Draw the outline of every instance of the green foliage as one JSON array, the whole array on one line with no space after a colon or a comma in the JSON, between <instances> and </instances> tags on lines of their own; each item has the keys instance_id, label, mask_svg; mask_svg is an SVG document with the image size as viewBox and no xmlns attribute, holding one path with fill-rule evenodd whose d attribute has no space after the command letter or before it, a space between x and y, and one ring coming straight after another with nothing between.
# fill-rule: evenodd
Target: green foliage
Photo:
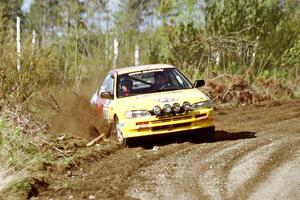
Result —
<instances>
[{"instance_id":1,"label":"green foliage","mask_svg":"<svg viewBox=\"0 0 300 200\"><path fill-rule=\"evenodd\" d=\"M167 21L166 23L166 19L168 15L172 9L174 5L174 1L172 0L161 0L157 1L159 2L158 6L158 10L161 14L163 23L163 25L166 25Z\"/></svg>"},{"instance_id":2,"label":"green foliage","mask_svg":"<svg viewBox=\"0 0 300 200\"><path fill-rule=\"evenodd\" d=\"M23 45L24 49L22 55L21 70L19 73L16 68L16 57L14 48L10 48L14 42L13 38L11 36L8 40L12 43L6 43L2 50L6 52L0 56L0 60L2 61L0 65L1 75L0 84L4 99L9 99L13 101L19 102L23 102L33 94L37 90L42 88L46 85L50 86L60 84L63 80L63 57L59 53L59 51L54 51L55 46L39 49L38 51L34 51L31 47L29 43Z\"/></svg>"},{"instance_id":3,"label":"green foliage","mask_svg":"<svg viewBox=\"0 0 300 200\"><path fill-rule=\"evenodd\" d=\"M15 188L17 190L24 192L29 192L31 190L32 186L32 185L31 181L26 178L25 178L18 180L14 182L13 182L11 187Z\"/></svg>"},{"instance_id":4,"label":"green foliage","mask_svg":"<svg viewBox=\"0 0 300 200\"><path fill-rule=\"evenodd\" d=\"M30 173L34 172L38 174L38 170L41 170L45 161L50 162L54 160L54 158L49 156L50 152L46 151L41 151L37 144L39 144L41 139L46 138L41 133L37 133L34 135L26 135L22 133L20 129L13 124L7 117L2 114L0 116L0 194L4 190L10 190L11 195L6 198L11 199L20 199L21 196L27 196L27 193L32 189L32 185L34 185L34 180L29 177Z\"/></svg>"},{"instance_id":5,"label":"green foliage","mask_svg":"<svg viewBox=\"0 0 300 200\"><path fill-rule=\"evenodd\" d=\"M152 40L149 41L150 45L149 55L149 59L150 63L154 63L167 62L167 61L170 56L170 52L171 48L169 46L169 39L168 34L170 30L167 26L163 27L160 27L155 34L155 35Z\"/></svg>"},{"instance_id":6,"label":"green foliage","mask_svg":"<svg viewBox=\"0 0 300 200\"><path fill-rule=\"evenodd\" d=\"M41 155L38 149L34 146L31 143L32 138L28 138L24 135L23 135L19 129L13 126L9 125L8 121L2 116L0 116L0 162L1 166L13 166L17 169L25 169L28 167L38 166L41 161Z\"/></svg>"},{"instance_id":7,"label":"green foliage","mask_svg":"<svg viewBox=\"0 0 300 200\"><path fill-rule=\"evenodd\" d=\"M242 74L246 72L250 82L254 81L256 76L264 70L269 70L281 77L285 77L292 72L285 73L280 67L284 59L281 58L284 51L291 48L298 39L300 32L296 11L300 4L296 2L285 2L274 0L266 1L250 0L252 1L230 0L226 1L218 0L206 2L205 17L205 27L200 27L193 23L181 23L158 28L151 43L149 57L151 62L167 62L184 69L189 74L198 74L200 75L206 71L214 71L214 73L240 73ZM194 2L186 2L192 11ZM296 71L294 65L292 71Z\"/></svg>"},{"instance_id":8,"label":"green foliage","mask_svg":"<svg viewBox=\"0 0 300 200\"><path fill-rule=\"evenodd\" d=\"M205 47L203 44L203 35L202 30L194 26L194 24L189 24L185 25L181 24L179 26L175 27L169 35L170 46L171 51L170 62L175 64L176 66L181 67L188 67L186 66L198 67L200 63L201 63L203 58L204 57L201 57L206 55L202 53L205 51Z\"/></svg>"},{"instance_id":9,"label":"green foliage","mask_svg":"<svg viewBox=\"0 0 300 200\"><path fill-rule=\"evenodd\" d=\"M300 66L300 39L290 48L285 50L284 54L282 56L282 66L284 67L291 68L295 67L299 68Z\"/></svg>"},{"instance_id":10,"label":"green foliage","mask_svg":"<svg viewBox=\"0 0 300 200\"><path fill-rule=\"evenodd\" d=\"M170 63L185 71L188 76L193 77L194 73L197 73L204 70L204 65L202 65L208 58L206 53L207 49L207 45L205 43L205 33L201 30L192 23L187 25L181 24L174 27L170 26L166 26L161 28L156 34L155 40L153 42L150 51L150 61L153 63L159 63L161 62Z\"/></svg>"},{"instance_id":11,"label":"green foliage","mask_svg":"<svg viewBox=\"0 0 300 200\"><path fill-rule=\"evenodd\" d=\"M22 16L21 7L23 3L23 0L13 0L15 1L7 0L0 0L0 7L5 9L3 11L3 16L9 20L15 20L17 16L23 17Z\"/></svg>"}]
</instances>

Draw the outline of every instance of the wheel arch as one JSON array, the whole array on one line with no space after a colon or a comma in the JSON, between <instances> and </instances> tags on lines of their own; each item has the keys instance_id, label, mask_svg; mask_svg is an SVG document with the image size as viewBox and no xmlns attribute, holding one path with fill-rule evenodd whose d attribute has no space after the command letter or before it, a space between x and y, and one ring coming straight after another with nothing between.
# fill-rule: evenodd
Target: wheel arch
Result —
<instances>
[{"instance_id":1,"label":"wheel arch","mask_svg":"<svg viewBox=\"0 0 300 200\"><path fill-rule=\"evenodd\" d=\"M116 113L114 113L113 117L114 123L117 118L118 120L118 117Z\"/></svg>"}]
</instances>

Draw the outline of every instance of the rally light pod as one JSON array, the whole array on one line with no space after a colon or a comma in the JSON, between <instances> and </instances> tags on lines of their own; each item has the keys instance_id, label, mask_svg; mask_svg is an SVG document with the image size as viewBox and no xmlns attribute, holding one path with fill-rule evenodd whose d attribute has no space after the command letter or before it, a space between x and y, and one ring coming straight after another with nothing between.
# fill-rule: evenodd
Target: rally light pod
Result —
<instances>
[{"instance_id":1,"label":"rally light pod","mask_svg":"<svg viewBox=\"0 0 300 200\"><path fill-rule=\"evenodd\" d=\"M164 113L171 113L172 109L171 105L167 104L165 104L163 108Z\"/></svg>"},{"instance_id":2,"label":"rally light pod","mask_svg":"<svg viewBox=\"0 0 300 200\"><path fill-rule=\"evenodd\" d=\"M176 113L178 113L180 111L181 107L179 103L174 103L172 107L172 110Z\"/></svg>"},{"instance_id":3,"label":"rally light pod","mask_svg":"<svg viewBox=\"0 0 300 200\"><path fill-rule=\"evenodd\" d=\"M188 111L191 109L191 104L190 103L186 101L187 102L185 102L182 104L183 110Z\"/></svg>"},{"instance_id":4,"label":"rally light pod","mask_svg":"<svg viewBox=\"0 0 300 200\"><path fill-rule=\"evenodd\" d=\"M156 115L162 114L161 113L161 108L158 106L154 106L152 110L152 112Z\"/></svg>"}]
</instances>

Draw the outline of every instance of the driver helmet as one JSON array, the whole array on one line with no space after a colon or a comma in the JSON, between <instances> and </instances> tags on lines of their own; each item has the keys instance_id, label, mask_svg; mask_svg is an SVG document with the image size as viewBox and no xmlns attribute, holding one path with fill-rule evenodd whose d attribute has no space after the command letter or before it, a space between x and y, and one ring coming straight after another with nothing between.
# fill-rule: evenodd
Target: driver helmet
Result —
<instances>
[{"instance_id":1,"label":"driver helmet","mask_svg":"<svg viewBox=\"0 0 300 200\"><path fill-rule=\"evenodd\" d=\"M155 80L156 84L161 85L163 85L167 83L168 82L167 79L166 74L163 72L157 72L159 73L155 73Z\"/></svg>"},{"instance_id":2,"label":"driver helmet","mask_svg":"<svg viewBox=\"0 0 300 200\"><path fill-rule=\"evenodd\" d=\"M128 89L132 89L133 85L133 83L132 79L128 76L123 76L125 77L121 77L120 82L120 83L121 88L124 84Z\"/></svg>"}]
</instances>

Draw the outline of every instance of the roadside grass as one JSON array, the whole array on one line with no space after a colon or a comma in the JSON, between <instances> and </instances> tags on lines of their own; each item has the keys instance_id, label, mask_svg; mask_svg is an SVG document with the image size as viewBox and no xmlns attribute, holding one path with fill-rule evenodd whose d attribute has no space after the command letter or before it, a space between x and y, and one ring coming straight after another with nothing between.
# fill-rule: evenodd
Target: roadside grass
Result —
<instances>
[{"instance_id":1,"label":"roadside grass","mask_svg":"<svg viewBox=\"0 0 300 200\"><path fill-rule=\"evenodd\" d=\"M5 194L6 199L20 199L27 198L27 194L29 193L32 188L32 180L30 176L31 172L38 171L42 166L43 162L48 159L47 153L39 150L37 146L33 145L43 136L37 133L36 135L24 134L19 128L15 126L10 122L5 117L0 115L0 196Z\"/></svg>"},{"instance_id":2,"label":"roadside grass","mask_svg":"<svg viewBox=\"0 0 300 200\"><path fill-rule=\"evenodd\" d=\"M85 149L86 140L85 138L70 136L65 136L62 140L56 135L45 134L44 132L26 133L4 115L0 113L0 200L3 197L8 200L23 199L29 199L34 196L38 195L39 191L46 189L51 181L52 174L56 174L56 177L60 177L59 182L66 188L70 186L70 184L64 177L68 175L68 171L72 170L85 159L89 157L94 157L101 152L105 155L112 151L108 145L100 146L96 146L92 148Z\"/></svg>"},{"instance_id":3,"label":"roadside grass","mask_svg":"<svg viewBox=\"0 0 300 200\"><path fill-rule=\"evenodd\" d=\"M297 86L294 92L295 98L300 98L300 86Z\"/></svg>"}]
</instances>

